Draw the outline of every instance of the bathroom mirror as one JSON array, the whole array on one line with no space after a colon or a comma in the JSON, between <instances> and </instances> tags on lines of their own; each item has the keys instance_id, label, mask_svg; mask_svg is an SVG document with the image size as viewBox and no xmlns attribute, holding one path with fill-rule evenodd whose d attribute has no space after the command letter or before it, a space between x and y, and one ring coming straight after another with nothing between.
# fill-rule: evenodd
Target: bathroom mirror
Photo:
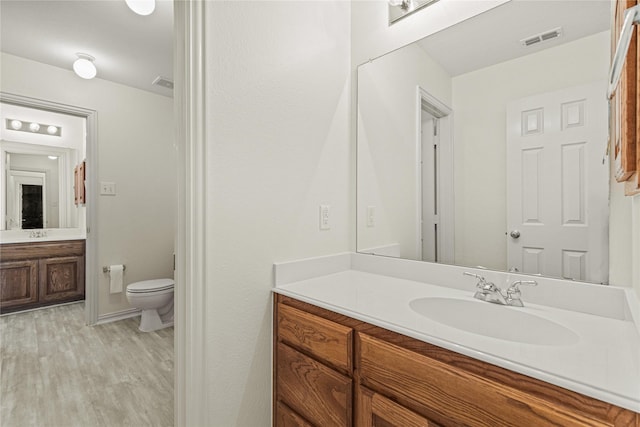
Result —
<instances>
[{"instance_id":1,"label":"bathroom mirror","mask_svg":"<svg viewBox=\"0 0 640 427\"><path fill-rule=\"evenodd\" d=\"M513 0L478 16L358 66L357 141L357 251L365 253L570 279L598 283L608 283L609 164L603 161L607 135L606 85L610 53L610 3L606 1L559 1L547 2Z\"/></svg>"},{"instance_id":2,"label":"bathroom mirror","mask_svg":"<svg viewBox=\"0 0 640 427\"><path fill-rule=\"evenodd\" d=\"M0 224L1 238L9 237L22 230L31 230L74 229L80 227L85 215L84 207L74 205L74 168L84 157L85 122L82 118L0 102L1 109L0 154L3 167L0 176L0 205L1 219ZM34 131L29 128L30 123L37 123L55 126L56 132ZM23 126L11 125L18 120Z\"/></svg>"}]
</instances>

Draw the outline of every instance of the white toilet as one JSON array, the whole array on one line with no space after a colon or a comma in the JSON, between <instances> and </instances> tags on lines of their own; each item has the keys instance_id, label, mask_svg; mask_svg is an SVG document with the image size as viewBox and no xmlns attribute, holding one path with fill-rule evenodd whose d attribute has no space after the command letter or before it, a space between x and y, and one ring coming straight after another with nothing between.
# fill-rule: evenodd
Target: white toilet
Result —
<instances>
[{"instance_id":1,"label":"white toilet","mask_svg":"<svg viewBox=\"0 0 640 427\"><path fill-rule=\"evenodd\" d=\"M174 321L173 303L174 299L174 279L155 279L145 281L135 282L128 285L126 289L126 297L131 306L142 309L141 322L139 328L140 331L149 332L164 328L173 325Z\"/></svg>"}]
</instances>

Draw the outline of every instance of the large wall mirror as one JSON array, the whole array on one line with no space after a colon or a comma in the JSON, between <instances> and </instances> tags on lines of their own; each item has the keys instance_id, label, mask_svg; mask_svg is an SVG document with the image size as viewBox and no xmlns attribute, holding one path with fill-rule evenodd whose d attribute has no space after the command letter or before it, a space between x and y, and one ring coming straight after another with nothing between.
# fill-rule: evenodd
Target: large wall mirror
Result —
<instances>
[{"instance_id":1,"label":"large wall mirror","mask_svg":"<svg viewBox=\"0 0 640 427\"><path fill-rule=\"evenodd\" d=\"M513 0L478 16L358 66L357 143L357 248L359 252L505 271L510 271L598 283L608 283L609 163L604 161L608 129L606 90L610 50L610 1L531 1Z\"/></svg>"},{"instance_id":2,"label":"large wall mirror","mask_svg":"<svg viewBox=\"0 0 640 427\"><path fill-rule=\"evenodd\" d=\"M10 237L21 230L70 229L83 227L85 222L85 206L74 204L74 167L85 157L85 144L86 126L84 118L62 114L6 103L0 103L0 155L3 167L0 179L0 210L2 218L0 222L0 237L5 238Z\"/></svg>"}]
</instances>

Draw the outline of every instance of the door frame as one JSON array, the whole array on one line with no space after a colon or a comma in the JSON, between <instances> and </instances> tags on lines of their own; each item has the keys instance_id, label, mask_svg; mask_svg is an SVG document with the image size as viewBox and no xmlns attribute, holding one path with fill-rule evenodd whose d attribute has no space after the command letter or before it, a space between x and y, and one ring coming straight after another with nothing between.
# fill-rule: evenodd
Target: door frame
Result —
<instances>
[{"instance_id":1,"label":"door frame","mask_svg":"<svg viewBox=\"0 0 640 427\"><path fill-rule=\"evenodd\" d=\"M416 91L416 161L415 165L416 187L416 200L421 202L416 203L416 252L422 260L422 129L422 110L426 111L439 120L440 141L437 162L439 171L438 176L438 184L437 198L439 217L439 227L440 237L438 241L438 252L441 256L439 262L450 264L454 262L454 245L455 207L453 194L454 188L454 146L453 129L454 113L452 109L423 88L418 85ZM443 194L450 194L452 197L442 197Z\"/></svg>"},{"instance_id":2,"label":"door frame","mask_svg":"<svg viewBox=\"0 0 640 427\"><path fill-rule=\"evenodd\" d=\"M86 244L85 257L86 261L85 274L85 321L88 326L96 323L98 319L98 280L97 249L97 223L98 165L97 114L95 110L19 95L4 92L0 92L0 102L84 118L86 125L85 145L87 166L86 171L86 186L87 190L86 203Z\"/></svg>"},{"instance_id":3,"label":"door frame","mask_svg":"<svg viewBox=\"0 0 640 427\"><path fill-rule=\"evenodd\" d=\"M17 170L6 171L8 172L7 188L11 187L11 192L7 191L7 202L11 199L12 206L20 228L22 228L22 191L21 187L26 184L31 186L24 181L24 179L31 180L35 179L39 181L36 185L40 185L42 188L42 206L43 228L48 228L47 211L47 198L46 193L47 189L46 180L47 177L45 172L36 172Z\"/></svg>"},{"instance_id":4,"label":"door frame","mask_svg":"<svg viewBox=\"0 0 640 427\"><path fill-rule=\"evenodd\" d=\"M205 96L207 92L204 71L206 64L205 29L206 1L186 1L174 0L174 107L178 156L178 197L176 243L176 262L174 299L174 424L180 426L209 425L207 394L208 328L206 303L207 299L206 238L207 197Z\"/></svg>"}]
</instances>

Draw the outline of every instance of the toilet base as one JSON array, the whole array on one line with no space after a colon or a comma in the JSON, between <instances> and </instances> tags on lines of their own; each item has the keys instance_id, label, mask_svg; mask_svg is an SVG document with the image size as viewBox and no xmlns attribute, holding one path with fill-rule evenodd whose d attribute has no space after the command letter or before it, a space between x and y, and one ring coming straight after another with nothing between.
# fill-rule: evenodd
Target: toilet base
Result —
<instances>
[{"instance_id":1,"label":"toilet base","mask_svg":"<svg viewBox=\"0 0 640 427\"><path fill-rule=\"evenodd\" d=\"M141 321L138 329L142 332L150 332L154 331L168 327L173 326L173 316L169 319L167 321L163 322L159 314L157 309L150 309L146 310L142 309Z\"/></svg>"}]
</instances>

